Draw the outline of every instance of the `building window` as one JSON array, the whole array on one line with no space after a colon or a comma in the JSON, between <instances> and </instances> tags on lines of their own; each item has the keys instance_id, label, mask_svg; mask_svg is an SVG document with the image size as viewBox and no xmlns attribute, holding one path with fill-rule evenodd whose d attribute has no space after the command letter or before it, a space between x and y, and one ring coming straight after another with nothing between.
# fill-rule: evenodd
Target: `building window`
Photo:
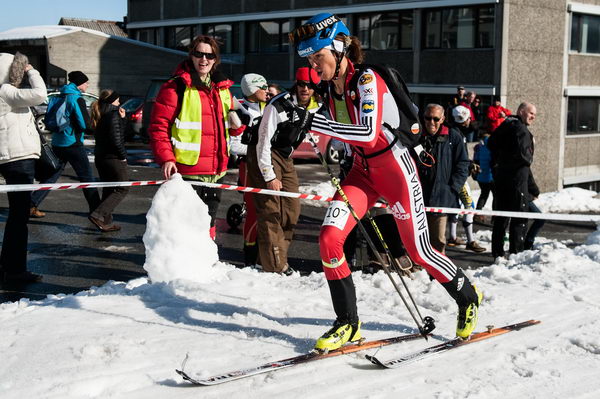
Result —
<instances>
[{"instance_id":1,"label":"building window","mask_svg":"<svg viewBox=\"0 0 600 399\"><path fill-rule=\"evenodd\" d=\"M425 48L442 48L446 49L465 48L494 48L494 28L495 10L494 6L480 6L478 7L470 7L448 8L426 11L424 18L424 44Z\"/></svg>"},{"instance_id":2,"label":"building window","mask_svg":"<svg viewBox=\"0 0 600 399\"><path fill-rule=\"evenodd\" d=\"M165 28L165 47L187 52L191 43L193 39L197 33L197 29L195 25L187 26L169 27Z\"/></svg>"},{"instance_id":3,"label":"building window","mask_svg":"<svg viewBox=\"0 0 600 399\"><path fill-rule=\"evenodd\" d=\"M358 16L356 20L358 35L363 49L380 50L387 50L408 49L412 49L412 38L413 22L412 11L407 12L399 12L376 14Z\"/></svg>"},{"instance_id":4,"label":"building window","mask_svg":"<svg viewBox=\"0 0 600 399\"><path fill-rule=\"evenodd\" d=\"M269 53L286 52L289 46L289 40L288 36L290 24L288 20L282 20L278 21L272 21L252 22L247 24L248 48L248 52L260 52Z\"/></svg>"},{"instance_id":5,"label":"building window","mask_svg":"<svg viewBox=\"0 0 600 399\"><path fill-rule=\"evenodd\" d=\"M574 13L572 16L571 33L571 50L574 51L584 53L592 53L596 54L600 53L600 16L592 15L578 14Z\"/></svg>"},{"instance_id":6,"label":"building window","mask_svg":"<svg viewBox=\"0 0 600 399\"><path fill-rule=\"evenodd\" d=\"M239 53L239 47L238 41L239 35L239 24L212 24L210 25L204 25L204 34L214 37L220 45L220 51L223 53Z\"/></svg>"},{"instance_id":7,"label":"building window","mask_svg":"<svg viewBox=\"0 0 600 399\"><path fill-rule=\"evenodd\" d=\"M568 101L567 128L567 134L572 135L581 134L600 133L600 120L599 116L600 112L600 97L570 97Z\"/></svg>"},{"instance_id":8,"label":"building window","mask_svg":"<svg viewBox=\"0 0 600 399\"><path fill-rule=\"evenodd\" d=\"M157 35L157 29L141 29L137 31L135 36L134 36L137 40L151 44L157 45L158 44Z\"/></svg>"}]
</instances>

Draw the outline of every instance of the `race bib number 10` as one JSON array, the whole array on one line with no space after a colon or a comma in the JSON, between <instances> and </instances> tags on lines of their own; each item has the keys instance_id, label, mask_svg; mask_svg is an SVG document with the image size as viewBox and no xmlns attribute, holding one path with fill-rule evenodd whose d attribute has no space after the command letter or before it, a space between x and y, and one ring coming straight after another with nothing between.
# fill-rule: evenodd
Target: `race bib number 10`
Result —
<instances>
[{"instance_id":1,"label":"race bib number 10","mask_svg":"<svg viewBox=\"0 0 600 399\"><path fill-rule=\"evenodd\" d=\"M350 215L350 211L346 205L343 201L332 201L327 211L322 226L334 226L342 231Z\"/></svg>"}]
</instances>

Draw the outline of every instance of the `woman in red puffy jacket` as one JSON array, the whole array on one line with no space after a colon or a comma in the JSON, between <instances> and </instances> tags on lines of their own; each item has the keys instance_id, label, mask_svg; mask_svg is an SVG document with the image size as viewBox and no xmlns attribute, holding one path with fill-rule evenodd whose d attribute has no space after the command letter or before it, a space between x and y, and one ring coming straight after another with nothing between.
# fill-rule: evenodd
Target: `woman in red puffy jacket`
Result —
<instances>
[{"instance_id":1,"label":"woman in red puffy jacket","mask_svg":"<svg viewBox=\"0 0 600 399\"><path fill-rule=\"evenodd\" d=\"M161 87L151 114L149 130L150 143L156 160L161 166L164 178L168 179L175 173L180 173L185 180L209 182L214 183L223 178L226 173L229 154L228 142L229 132L227 119L229 110L233 105L233 98L228 88L234 83L215 70L220 61L218 43L210 36L197 36L190 45L189 57L176 68L174 76ZM220 201L220 190L198 186L194 186L202 200L207 204L211 218L211 237L215 238L215 219Z\"/></svg>"}]
</instances>

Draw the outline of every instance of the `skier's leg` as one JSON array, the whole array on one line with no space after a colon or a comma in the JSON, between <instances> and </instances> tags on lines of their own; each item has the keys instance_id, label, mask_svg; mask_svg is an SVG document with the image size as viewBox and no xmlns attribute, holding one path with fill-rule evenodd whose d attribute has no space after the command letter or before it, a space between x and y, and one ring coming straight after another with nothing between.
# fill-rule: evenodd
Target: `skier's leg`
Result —
<instances>
[{"instance_id":1,"label":"skier's leg","mask_svg":"<svg viewBox=\"0 0 600 399\"><path fill-rule=\"evenodd\" d=\"M373 179L376 186L384 188L380 192L387 200L395 217L399 232L406 249L413 261L425 268L430 275L440 282L457 303L459 307L459 322L457 326L457 336L468 337L475 327L477 320L477 311L480 301L480 295L461 270L455 266L451 260L433 248L430 243L422 191L414 162L406 149L401 149L396 147L392 152L394 159L386 163L385 174ZM392 175L395 185L383 184Z\"/></svg>"}]
</instances>

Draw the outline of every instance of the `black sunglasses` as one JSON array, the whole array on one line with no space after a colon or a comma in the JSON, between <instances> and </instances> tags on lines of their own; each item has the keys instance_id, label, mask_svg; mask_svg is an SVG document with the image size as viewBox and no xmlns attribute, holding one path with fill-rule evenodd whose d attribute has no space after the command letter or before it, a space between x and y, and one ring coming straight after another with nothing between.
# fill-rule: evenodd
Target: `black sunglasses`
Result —
<instances>
[{"instance_id":1,"label":"black sunglasses","mask_svg":"<svg viewBox=\"0 0 600 399\"><path fill-rule=\"evenodd\" d=\"M428 121L432 121L432 120L436 122L438 122L442 119L437 117L424 116L424 119Z\"/></svg>"},{"instance_id":2,"label":"black sunglasses","mask_svg":"<svg viewBox=\"0 0 600 399\"><path fill-rule=\"evenodd\" d=\"M193 57L198 58L200 59L204 57L208 60L211 60L216 59L216 54L212 53L208 53L197 51L192 51L191 54Z\"/></svg>"},{"instance_id":3,"label":"black sunglasses","mask_svg":"<svg viewBox=\"0 0 600 399\"><path fill-rule=\"evenodd\" d=\"M301 87L305 87L310 88L311 86L309 82L303 81L297 81L296 84L296 86Z\"/></svg>"}]
</instances>

